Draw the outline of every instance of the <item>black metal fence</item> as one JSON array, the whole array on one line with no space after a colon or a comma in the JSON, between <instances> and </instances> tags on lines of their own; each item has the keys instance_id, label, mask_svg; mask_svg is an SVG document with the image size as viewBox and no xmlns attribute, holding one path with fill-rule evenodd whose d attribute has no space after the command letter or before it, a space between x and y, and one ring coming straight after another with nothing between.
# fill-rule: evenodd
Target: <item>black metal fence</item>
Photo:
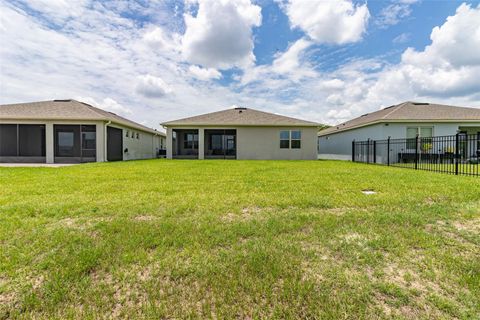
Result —
<instances>
[{"instance_id":1,"label":"black metal fence","mask_svg":"<svg viewBox=\"0 0 480 320\"><path fill-rule=\"evenodd\" d=\"M396 139L378 140L356 141L352 141L352 161L359 162L409 168L419 170L425 170L460 175L467 175L480 176L480 134L469 135L461 133L451 136L423 137L419 137L408 139Z\"/></svg>"}]
</instances>

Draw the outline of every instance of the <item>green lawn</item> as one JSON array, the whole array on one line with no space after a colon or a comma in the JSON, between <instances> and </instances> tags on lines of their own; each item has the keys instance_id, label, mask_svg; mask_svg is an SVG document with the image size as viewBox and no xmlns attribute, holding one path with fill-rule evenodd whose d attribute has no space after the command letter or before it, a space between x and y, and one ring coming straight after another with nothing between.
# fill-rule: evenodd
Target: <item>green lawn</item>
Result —
<instances>
[{"instance_id":1,"label":"green lawn","mask_svg":"<svg viewBox=\"0 0 480 320\"><path fill-rule=\"evenodd\" d=\"M60 168L0 168L0 318L212 318L391 318L480 318L480 178L448 175L388 167L331 161L210 161L153 160L83 165ZM363 189L374 189L378 194L364 195Z\"/></svg>"}]
</instances>

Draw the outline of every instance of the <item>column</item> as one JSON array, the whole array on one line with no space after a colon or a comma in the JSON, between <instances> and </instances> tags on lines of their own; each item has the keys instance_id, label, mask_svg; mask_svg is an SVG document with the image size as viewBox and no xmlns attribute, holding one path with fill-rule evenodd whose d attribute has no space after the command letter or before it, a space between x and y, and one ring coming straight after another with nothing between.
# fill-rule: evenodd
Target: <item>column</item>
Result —
<instances>
[{"instance_id":1,"label":"column","mask_svg":"<svg viewBox=\"0 0 480 320\"><path fill-rule=\"evenodd\" d=\"M103 123L97 124L96 125L96 161L98 162L102 162L106 161L105 134L106 128L105 123L101 122Z\"/></svg>"},{"instance_id":2,"label":"column","mask_svg":"<svg viewBox=\"0 0 480 320\"><path fill-rule=\"evenodd\" d=\"M203 128L199 128L198 131L198 140L199 146L198 150L199 154L198 155L198 159L204 159L204 153L205 155L204 148L204 144L205 146L204 139L204 130Z\"/></svg>"},{"instance_id":3,"label":"column","mask_svg":"<svg viewBox=\"0 0 480 320\"><path fill-rule=\"evenodd\" d=\"M169 127L167 127L167 131L166 146L166 158L168 159L172 159L173 153L173 129Z\"/></svg>"},{"instance_id":4,"label":"column","mask_svg":"<svg viewBox=\"0 0 480 320\"><path fill-rule=\"evenodd\" d=\"M54 134L53 123L49 122L45 124L45 141L46 151L45 149L46 155L46 163L54 163Z\"/></svg>"}]
</instances>

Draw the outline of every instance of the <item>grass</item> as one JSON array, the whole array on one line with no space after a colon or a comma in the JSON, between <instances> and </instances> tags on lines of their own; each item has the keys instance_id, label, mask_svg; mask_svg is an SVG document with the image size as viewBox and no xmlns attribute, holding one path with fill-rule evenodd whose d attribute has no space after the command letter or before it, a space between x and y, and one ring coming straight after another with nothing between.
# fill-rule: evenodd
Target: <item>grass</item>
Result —
<instances>
[{"instance_id":1,"label":"grass","mask_svg":"<svg viewBox=\"0 0 480 320\"><path fill-rule=\"evenodd\" d=\"M384 318L465 319L480 318L480 179L345 162L327 161L189 161L151 160L83 165L60 168L0 168L0 318L326 318L379 319ZM363 189L374 189L378 194L364 195Z\"/></svg>"}]
</instances>

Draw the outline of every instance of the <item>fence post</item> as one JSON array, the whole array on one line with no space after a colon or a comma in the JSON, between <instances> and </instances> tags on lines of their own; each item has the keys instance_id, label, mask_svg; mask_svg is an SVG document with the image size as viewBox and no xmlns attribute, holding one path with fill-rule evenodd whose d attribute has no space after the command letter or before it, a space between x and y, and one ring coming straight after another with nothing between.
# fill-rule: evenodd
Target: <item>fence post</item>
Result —
<instances>
[{"instance_id":1,"label":"fence post","mask_svg":"<svg viewBox=\"0 0 480 320\"><path fill-rule=\"evenodd\" d=\"M373 162L374 163L376 164L376 149L377 151L376 145L377 147L376 142L378 141L374 140L373 143L373 159L374 157Z\"/></svg>"},{"instance_id":2,"label":"fence post","mask_svg":"<svg viewBox=\"0 0 480 320\"><path fill-rule=\"evenodd\" d=\"M459 160L460 156L459 149L459 134L457 131L455 138L455 171L455 175L458 175L459 171Z\"/></svg>"},{"instance_id":3,"label":"fence post","mask_svg":"<svg viewBox=\"0 0 480 320\"><path fill-rule=\"evenodd\" d=\"M368 138L367 141L367 164L370 163L370 138Z\"/></svg>"},{"instance_id":4,"label":"fence post","mask_svg":"<svg viewBox=\"0 0 480 320\"><path fill-rule=\"evenodd\" d=\"M415 140L415 170L419 169L418 168L418 161L419 163L418 155L419 143L418 145L419 141L419 136L417 133Z\"/></svg>"},{"instance_id":5,"label":"fence post","mask_svg":"<svg viewBox=\"0 0 480 320\"><path fill-rule=\"evenodd\" d=\"M390 166L390 135L387 140L387 165Z\"/></svg>"},{"instance_id":6,"label":"fence post","mask_svg":"<svg viewBox=\"0 0 480 320\"><path fill-rule=\"evenodd\" d=\"M355 162L355 140L353 140L352 143L352 162Z\"/></svg>"}]
</instances>

